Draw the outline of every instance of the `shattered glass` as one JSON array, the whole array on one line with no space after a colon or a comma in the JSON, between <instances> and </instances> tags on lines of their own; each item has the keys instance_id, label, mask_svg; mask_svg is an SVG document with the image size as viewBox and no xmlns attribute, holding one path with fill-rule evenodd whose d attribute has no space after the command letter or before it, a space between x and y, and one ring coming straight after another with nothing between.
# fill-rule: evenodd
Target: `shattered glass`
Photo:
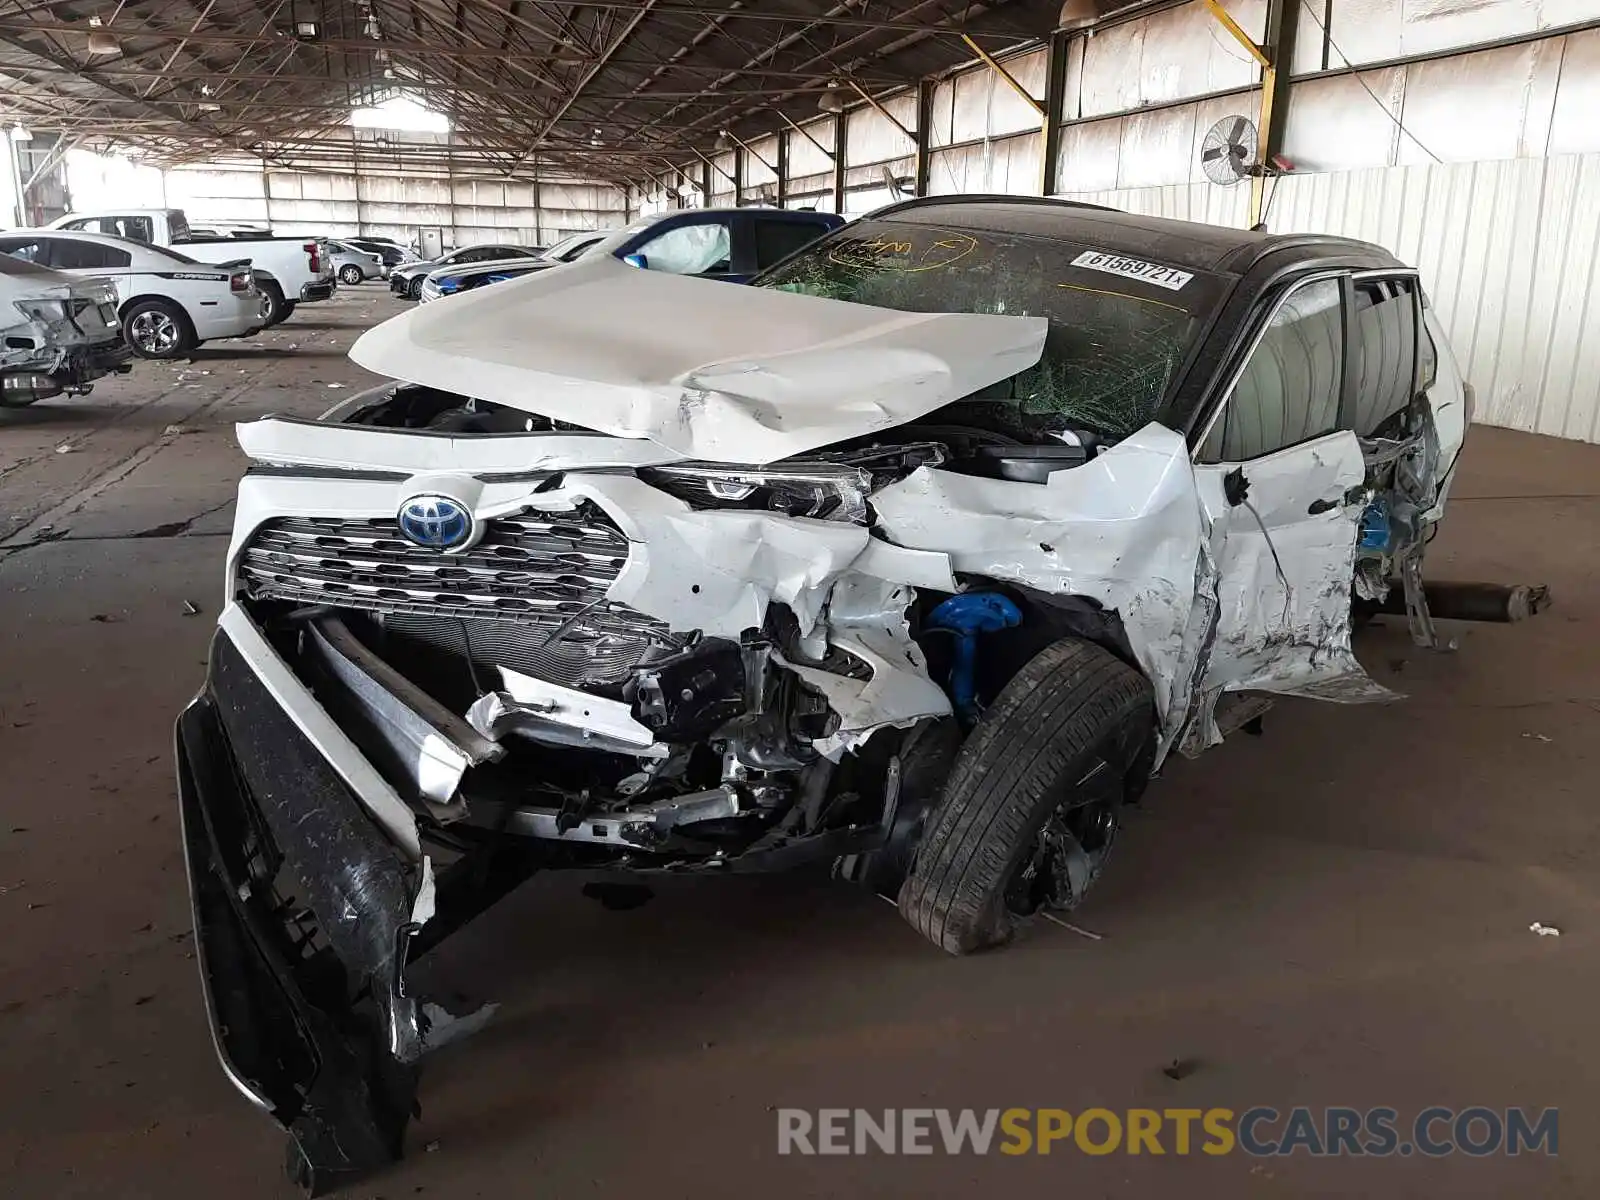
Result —
<instances>
[{"instance_id":1,"label":"shattered glass","mask_svg":"<svg viewBox=\"0 0 1600 1200\"><path fill-rule=\"evenodd\" d=\"M866 221L785 263L757 281L756 285L899 310L1046 317L1051 324L1040 363L966 400L972 419L1028 442L1067 427L1087 427L1118 441L1154 419L1201 325L1191 305L1146 295L1150 286L1077 267L1073 261L1085 248L1078 244L1014 234L973 234L931 226Z\"/></svg>"}]
</instances>

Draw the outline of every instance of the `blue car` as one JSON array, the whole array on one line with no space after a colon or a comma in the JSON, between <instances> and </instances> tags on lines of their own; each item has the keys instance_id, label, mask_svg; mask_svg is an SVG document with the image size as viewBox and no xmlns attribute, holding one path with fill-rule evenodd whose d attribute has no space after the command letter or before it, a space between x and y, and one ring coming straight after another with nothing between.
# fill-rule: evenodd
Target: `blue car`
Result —
<instances>
[{"instance_id":1,"label":"blue car","mask_svg":"<svg viewBox=\"0 0 1600 1200\"><path fill-rule=\"evenodd\" d=\"M423 282L419 300L424 303L478 287L518 277L556 264L541 258L518 258L479 263L439 270L428 275Z\"/></svg>"},{"instance_id":2,"label":"blue car","mask_svg":"<svg viewBox=\"0 0 1600 1200\"><path fill-rule=\"evenodd\" d=\"M845 222L835 214L753 207L749 208L676 210L645 218L623 229L574 235L539 256L480 262L434 271L424 282L420 299L428 301L556 266L590 252L607 253L638 268L744 283Z\"/></svg>"},{"instance_id":3,"label":"blue car","mask_svg":"<svg viewBox=\"0 0 1600 1200\"><path fill-rule=\"evenodd\" d=\"M641 268L743 283L845 223L842 217L829 213L755 207L747 208L674 210L646 218L611 236L594 248Z\"/></svg>"}]
</instances>

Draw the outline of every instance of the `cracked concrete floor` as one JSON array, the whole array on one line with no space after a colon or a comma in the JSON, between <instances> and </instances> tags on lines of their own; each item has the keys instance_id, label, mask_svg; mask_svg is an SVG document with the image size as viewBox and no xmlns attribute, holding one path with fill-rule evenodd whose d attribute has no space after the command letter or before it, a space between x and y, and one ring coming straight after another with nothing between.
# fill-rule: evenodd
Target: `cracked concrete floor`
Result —
<instances>
[{"instance_id":1,"label":"cracked concrete floor","mask_svg":"<svg viewBox=\"0 0 1600 1200\"><path fill-rule=\"evenodd\" d=\"M1429 563L1437 577L1537 580L1554 585L1557 607L1523 627L1455 626L1457 654L1421 654L1390 624L1358 643L1375 674L1410 697L1387 709L1285 702L1267 716L1264 738L1238 737L1203 759L1170 768L1129 826L1105 882L1076 920L1103 940L1044 925L1007 951L958 962L931 951L880 900L812 876L671 881L645 908L615 914L582 899L574 878L540 878L444 946L429 977L504 1006L488 1030L430 1061L405 1163L351 1193L359 1197L660 1196L1148 1196L1589 1197L1600 1193L1594 1000L1600 988L1600 641L1600 449L1484 429L1472 438L1453 510ZM238 457L230 424L268 411L314 414L363 378L341 355L359 328L398 307L371 284L304 312L251 348L219 347L180 369L147 364L88 399L0 414L0 1130L1 1193L23 1197L287 1199L277 1134L229 1088L211 1055L191 953L169 765L171 719L200 681ZM1336 1160L1180 1157L778 1158L775 1106L1289 1107L1293 1105L1561 1107L1561 1157ZM1160 1071L1176 1057L1197 1065L1179 1081ZM1529 933L1535 919L1562 929L1559 939Z\"/></svg>"}]
</instances>

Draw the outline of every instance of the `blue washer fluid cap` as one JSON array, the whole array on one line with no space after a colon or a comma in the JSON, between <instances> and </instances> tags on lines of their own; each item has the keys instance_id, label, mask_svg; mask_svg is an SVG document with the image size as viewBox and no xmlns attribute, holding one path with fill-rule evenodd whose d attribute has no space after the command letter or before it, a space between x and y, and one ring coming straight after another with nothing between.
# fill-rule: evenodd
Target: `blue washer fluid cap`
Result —
<instances>
[{"instance_id":1,"label":"blue washer fluid cap","mask_svg":"<svg viewBox=\"0 0 1600 1200\"><path fill-rule=\"evenodd\" d=\"M1378 498L1368 505L1362 516L1358 544L1359 549L1381 551L1388 548L1391 538L1390 510L1387 501L1382 498Z\"/></svg>"}]
</instances>

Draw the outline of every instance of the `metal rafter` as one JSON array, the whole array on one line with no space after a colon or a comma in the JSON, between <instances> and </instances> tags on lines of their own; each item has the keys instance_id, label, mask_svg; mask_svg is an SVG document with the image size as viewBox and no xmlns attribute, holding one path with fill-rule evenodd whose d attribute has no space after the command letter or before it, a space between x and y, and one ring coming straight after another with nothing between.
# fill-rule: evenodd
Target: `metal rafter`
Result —
<instances>
[{"instance_id":1,"label":"metal rafter","mask_svg":"<svg viewBox=\"0 0 1600 1200\"><path fill-rule=\"evenodd\" d=\"M63 129L97 147L120 141L166 161L243 154L274 163L360 161L462 168L499 176L550 173L640 181L714 154L714 140L724 127L745 142L808 121L831 80L845 80L874 97L1022 42L1053 29L1060 0L355 0L247 0L178 0L159 5L127 0L0 0L0 107L42 130ZM454 132L444 138L389 137L383 145L345 121L348 108L407 91L449 115ZM97 12L120 47L114 55L87 53L88 18ZM291 19L319 21L315 40L297 40Z\"/></svg>"}]
</instances>

